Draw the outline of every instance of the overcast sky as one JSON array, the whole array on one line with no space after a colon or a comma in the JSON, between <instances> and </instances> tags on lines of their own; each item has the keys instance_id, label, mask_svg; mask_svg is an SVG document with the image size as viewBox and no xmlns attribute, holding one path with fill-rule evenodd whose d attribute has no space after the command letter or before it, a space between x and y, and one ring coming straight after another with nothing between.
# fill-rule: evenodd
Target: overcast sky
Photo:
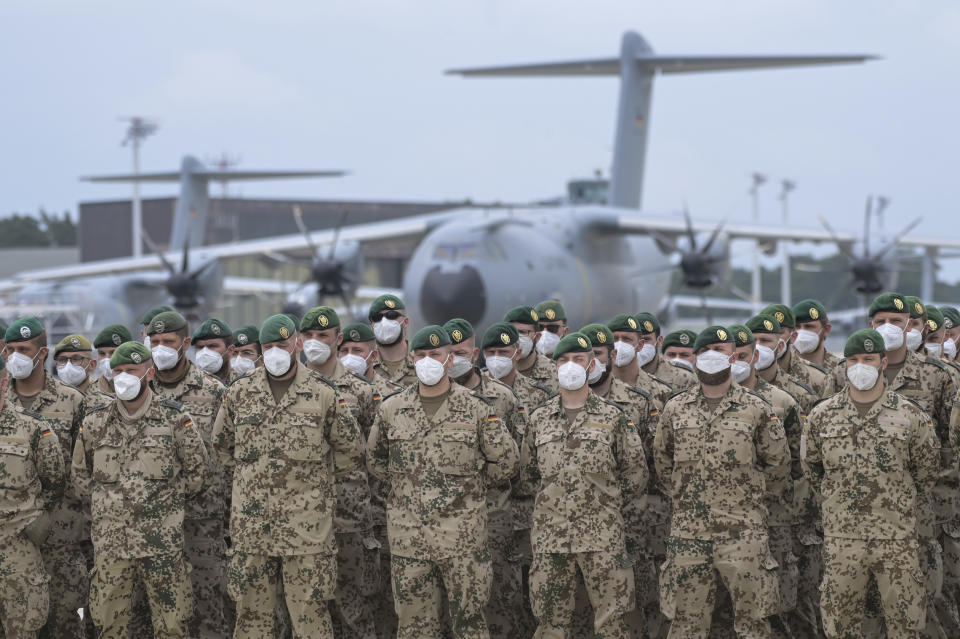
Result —
<instances>
[{"instance_id":1,"label":"overcast sky","mask_svg":"<svg viewBox=\"0 0 960 639\"><path fill-rule=\"evenodd\" d=\"M435 200L466 198L522 202L560 194L567 179L609 169L617 91L616 79L462 79L441 74L450 67L616 56L622 31L636 29L661 53L873 53L885 58L867 65L658 78L654 91L643 205L660 213L679 209L685 201L699 219L749 220L748 177L756 169L797 182L790 213L797 225L814 227L819 213L851 232L861 227L864 196L871 193L889 196L888 230L922 214L918 235L960 236L957 220L960 72L960 5L955 0L658 2L631 0L551 1L300 1L196 0L159 3L33 0L27 3L0 2L0 149L0 213L75 210L79 201L129 198L130 186L82 184L78 176L129 171L131 160L119 115L156 117L162 128L143 145L143 171L172 170L186 152L205 158L224 152L241 157L241 168L346 168L353 174L345 179L236 184L231 192L249 197ZM779 222L778 184L762 190L762 217ZM175 185L146 187L146 195L173 195Z\"/></svg>"}]
</instances>

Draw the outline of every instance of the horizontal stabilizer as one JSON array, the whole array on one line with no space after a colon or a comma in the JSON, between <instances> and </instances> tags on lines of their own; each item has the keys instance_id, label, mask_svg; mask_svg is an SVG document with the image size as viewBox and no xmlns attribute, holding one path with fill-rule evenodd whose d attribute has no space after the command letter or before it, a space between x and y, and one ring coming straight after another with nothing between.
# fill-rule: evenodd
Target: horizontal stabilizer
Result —
<instances>
[{"instance_id":1,"label":"horizontal stabilizer","mask_svg":"<svg viewBox=\"0 0 960 639\"><path fill-rule=\"evenodd\" d=\"M288 178L330 177L341 177L349 173L342 170L312 170L266 171L240 170L233 170L227 171L202 169L188 172L193 176L220 181L231 181ZM179 182L182 176L181 172L162 172L158 173L125 174L102 176L92 176L82 177L81 180L92 182Z\"/></svg>"}]
</instances>

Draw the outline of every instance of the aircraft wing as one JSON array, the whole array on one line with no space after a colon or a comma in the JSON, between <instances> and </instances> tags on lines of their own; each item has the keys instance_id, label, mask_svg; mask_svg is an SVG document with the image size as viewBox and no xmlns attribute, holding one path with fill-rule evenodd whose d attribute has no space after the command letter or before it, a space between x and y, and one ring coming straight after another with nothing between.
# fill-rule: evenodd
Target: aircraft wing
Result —
<instances>
[{"instance_id":1,"label":"aircraft wing","mask_svg":"<svg viewBox=\"0 0 960 639\"><path fill-rule=\"evenodd\" d=\"M189 175L212 180L251 180L281 178L338 177L345 176L349 172L341 170L288 170L284 171L258 170L230 170L196 169L190 171ZM94 182L179 182L184 174L179 171L173 172L162 172L131 174L120 174L100 176L86 176L79 178L83 181Z\"/></svg>"}]
</instances>

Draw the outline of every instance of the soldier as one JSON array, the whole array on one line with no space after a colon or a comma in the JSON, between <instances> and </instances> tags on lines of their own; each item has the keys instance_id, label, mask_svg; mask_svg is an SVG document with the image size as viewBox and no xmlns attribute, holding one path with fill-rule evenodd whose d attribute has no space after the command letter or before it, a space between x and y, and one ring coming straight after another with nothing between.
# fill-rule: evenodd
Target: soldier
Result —
<instances>
[{"instance_id":1,"label":"soldier","mask_svg":"<svg viewBox=\"0 0 960 639\"><path fill-rule=\"evenodd\" d=\"M925 305L926 319L924 331L924 335L923 354L929 356L941 359L949 365L953 364L954 370L960 370L956 364L942 358L943 354L943 343L946 338L946 331L944 323L944 317L941 311L937 307L930 305Z\"/></svg>"},{"instance_id":2,"label":"soldier","mask_svg":"<svg viewBox=\"0 0 960 639\"><path fill-rule=\"evenodd\" d=\"M175 310L167 305L161 305L150 308L141 318L141 341L149 348L151 348L149 336L147 330L152 319L158 314L164 312L170 312Z\"/></svg>"},{"instance_id":3,"label":"soldier","mask_svg":"<svg viewBox=\"0 0 960 639\"><path fill-rule=\"evenodd\" d=\"M958 348L957 345L960 340L960 311L954 307L945 305L938 307L944 317L944 324L946 331L946 337L944 341L944 359L956 360Z\"/></svg>"},{"instance_id":4,"label":"soldier","mask_svg":"<svg viewBox=\"0 0 960 639\"><path fill-rule=\"evenodd\" d=\"M616 340L614 346L616 356L613 361L613 372L615 376L629 386L641 388L653 397L658 407L662 407L664 403L673 391L672 385L661 379L645 372L640 366L637 357L637 351L641 348L640 339L640 327L634 316L627 314L618 314L611 319L607 326L612 332Z\"/></svg>"},{"instance_id":5,"label":"soldier","mask_svg":"<svg viewBox=\"0 0 960 639\"><path fill-rule=\"evenodd\" d=\"M409 328L409 318L405 313L405 306L402 300L394 295L384 294L375 299L369 308L368 319L377 343L378 359L374 366L377 375L405 387L415 384L417 380L405 333Z\"/></svg>"},{"instance_id":6,"label":"soldier","mask_svg":"<svg viewBox=\"0 0 960 639\"><path fill-rule=\"evenodd\" d=\"M771 631L766 618L779 611L777 564L769 550L767 532L767 507L771 499L779 499L790 487L790 457L784 429L770 405L756 393L732 384L730 365L735 358L733 338L724 327L711 326L699 334L694 345L699 386L675 394L663 408L654 445L654 453L658 475L671 491L673 511L667 558L660 575L661 610L672 621L669 638L708 637L718 574L733 598L734 628L740 637L770 637Z\"/></svg>"},{"instance_id":7,"label":"soldier","mask_svg":"<svg viewBox=\"0 0 960 639\"><path fill-rule=\"evenodd\" d=\"M661 344L661 351L665 359L670 363L687 369L693 372L695 359L692 346L696 338L696 333L687 329L683 329L667 334Z\"/></svg>"},{"instance_id":8,"label":"soldier","mask_svg":"<svg viewBox=\"0 0 960 639\"><path fill-rule=\"evenodd\" d=\"M806 415L820 398L813 388L790 375L778 366L774 366L781 351L789 348L781 337L781 327L775 317L769 314L760 314L747 321L746 325L751 331L755 338L757 357L754 367L759 377L769 383L790 393L800 404L802 417Z\"/></svg>"},{"instance_id":9,"label":"soldier","mask_svg":"<svg viewBox=\"0 0 960 639\"><path fill-rule=\"evenodd\" d=\"M226 625L223 608L226 573L227 473L212 453L208 457L207 480L203 490L187 501L183 528L185 556L191 567L190 577L196 610L190 621L190 635L204 639L223 637ZM217 378L202 371L184 355L191 344L189 327L183 316L174 311L166 311L155 315L146 330L151 342L152 363L156 371L150 382L151 390L161 400L167 399L183 405L195 421L195 426L207 448L211 448L213 425L226 389Z\"/></svg>"},{"instance_id":10,"label":"soldier","mask_svg":"<svg viewBox=\"0 0 960 639\"><path fill-rule=\"evenodd\" d=\"M485 611L489 633L492 638L512 639L523 635L523 621L520 617L523 607L522 572L520 558L516 547L512 504L520 481L517 475L512 485L490 487L487 498L487 522L488 544L491 554L493 577L492 594ZM480 353L472 325L466 320L457 317L442 325L450 336L452 360L449 375L456 383L490 400L495 414L499 416L519 449L526 426L525 413L517 395L511 388L482 374L476 363Z\"/></svg>"},{"instance_id":11,"label":"soldier","mask_svg":"<svg viewBox=\"0 0 960 639\"><path fill-rule=\"evenodd\" d=\"M443 637L440 609L441 596L446 593L453 635L458 638L489 638L484 612L492 582L491 558L487 546L487 496L490 486L507 485L518 471L519 457L516 444L486 399L450 381L448 370L452 360L449 335L442 327L433 325L419 330L411 342L418 383L383 401L370 436L367 461L370 472L391 485L387 511L395 605L399 620L397 638L402 639Z\"/></svg>"},{"instance_id":12,"label":"soldier","mask_svg":"<svg viewBox=\"0 0 960 639\"><path fill-rule=\"evenodd\" d=\"M350 323L342 329L343 339L339 349L339 355L342 363L349 370L366 378L374 384L375 394L375 399L379 406L381 399L404 389L403 385L376 374L375 366L379 358L379 352L376 346L375 335L368 324L358 323Z\"/></svg>"},{"instance_id":13,"label":"soldier","mask_svg":"<svg viewBox=\"0 0 960 639\"><path fill-rule=\"evenodd\" d=\"M923 512L917 497L933 488L939 468L936 436L931 420L912 401L890 390L882 374L888 362L884 352L885 338L876 331L868 329L855 332L845 344L847 388L818 405L810 414L802 435L801 454L805 473L822 496L825 570L821 603L825 630L829 638L861 637L869 575L873 576L880 589L888 637L919 637L924 625L925 597L918 557L918 514Z\"/></svg>"},{"instance_id":14,"label":"soldier","mask_svg":"<svg viewBox=\"0 0 960 639\"><path fill-rule=\"evenodd\" d=\"M214 448L224 465L234 468L230 528L233 554L229 570L228 587L236 605L235 639L249 639L272 636L280 585L295 637L330 639L333 635L327 602L334 598L336 582L336 544L334 535L335 477L357 470L362 462L363 447L358 427L341 395L321 377L298 363L302 344L292 321L283 314L269 317L260 329L260 342L264 352L264 365L229 386L214 427Z\"/></svg>"},{"instance_id":15,"label":"soldier","mask_svg":"<svg viewBox=\"0 0 960 639\"><path fill-rule=\"evenodd\" d=\"M93 356L93 346L87 338L78 334L72 334L64 337L54 348L54 361L57 372L57 379L87 395L90 384L90 375L97 367L97 361Z\"/></svg>"},{"instance_id":16,"label":"soldier","mask_svg":"<svg viewBox=\"0 0 960 639\"><path fill-rule=\"evenodd\" d=\"M788 345L779 354L778 364L781 369L813 389L820 399L826 397L835 392L828 370L798 356L794 356L795 349L791 347L797 336L796 325L796 317L791 307L781 304L773 304L760 311L765 314L773 315L780 325L781 331L780 338Z\"/></svg>"},{"instance_id":17,"label":"soldier","mask_svg":"<svg viewBox=\"0 0 960 639\"><path fill-rule=\"evenodd\" d=\"M826 349L826 340L832 329L825 307L816 299L806 299L792 306L797 331L792 345L801 358L820 367L829 373L839 361L838 357Z\"/></svg>"},{"instance_id":18,"label":"soldier","mask_svg":"<svg viewBox=\"0 0 960 639\"><path fill-rule=\"evenodd\" d=\"M44 567L40 549L49 531L51 510L60 500L67 478L62 450L55 433L37 413L15 406L6 400L5 391L10 379L3 377L0 387L0 502L4 510L0 528L0 617L6 639L35 639L37 632L46 621L49 608L49 576Z\"/></svg>"},{"instance_id":19,"label":"soldier","mask_svg":"<svg viewBox=\"0 0 960 639\"><path fill-rule=\"evenodd\" d=\"M224 385L229 384L231 371L229 363L235 348L233 341L233 333L229 325L219 319L211 318L204 321L194 332L191 343L195 352L195 364L203 371L215 377Z\"/></svg>"},{"instance_id":20,"label":"soldier","mask_svg":"<svg viewBox=\"0 0 960 639\"><path fill-rule=\"evenodd\" d=\"M230 366L232 373L231 382L247 374L257 367L263 365L261 347L259 341L259 330L257 326L250 325L239 328L233 335L233 350L230 360Z\"/></svg>"},{"instance_id":21,"label":"soldier","mask_svg":"<svg viewBox=\"0 0 960 639\"><path fill-rule=\"evenodd\" d=\"M562 305L556 300L546 300L537 304L534 309L538 316L540 329L539 338L536 343L537 350L545 357L551 358L555 348L560 339L569 333L570 329L567 325L565 311Z\"/></svg>"},{"instance_id":22,"label":"soldier","mask_svg":"<svg viewBox=\"0 0 960 639\"><path fill-rule=\"evenodd\" d=\"M125 639L131 630L133 589L137 580L144 582L151 613L154 636L158 639L188 637L187 623L193 612L189 570L183 555L184 500L202 490L207 466L206 450L191 417L177 401L158 398L148 385L155 373L149 349L137 342L127 342L118 347L111 358L117 399L90 410L72 453L72 491L94 504L92 534L94 549L94 568L91 581L91 612L103 639Z\"/></svg>"},{"instance_id":23,"label":"soldier","mask_svg":"<svg viewBox=\"0 0 960 639\"><path fill-rule=\"evenodd\" d=\"M96 384L96 390L105 397L111 397L115 395L113 384L113 374L110 368L110 358L120 344L133 340L129 329L121 325L115 324L106 327L100 331L94 339L93 346L96 350L97 358L97 370L99 374Z\"/></svg>"},{"instance_id":24,"label":"soldier","mask_svg":"<svg viewBox=\"0 0 960 639\"><path fill-rule=\"evenodd\" d=\"M628 511L630 524L626 528L626 548L632 562L637 595L636 608L625 617L633 638L665 636L667 625L659 610L658 601L657 568L665 558L665 541L669 528L669 498L663 493L662 484L656 478L652 453L659 412L656 402L646 391L626 384L611 374L612 362L616 355L613 334L608 327L601 324L590 324L578 330L590 339L595 363L594 369L588 377L591 392L602 399L615 404L622 409L636 426L642 440L649 477L643 507L639 512ZM638 499L633 505L641 504Z\"/></svg>"},{"instance_id":25,"label":"soldier","mask_svg":"<svg viewBox=\"0 0 960 639\"><path fill-rule=\"evenodd\" d=\"M537 386L543 389L551 395L559 390L551 361L535 347L543 337L543 333L539 331L540 317L536 310L528 306L519 306L508 310L504 317L503 321L512 324L519 334L519 342L520 356L516 367L520 374L529 378L535 382Z\"/></svg>"},{"instance_id":26,"label":"soldier","mask_svg":"<svg viewBox=\"0 0 960 639\"><path fill-rule=\"evenodd\" d=\"M47 336L43 326L37 318L27 317L13 322L5 333L5 348L6 368L13 379L6 391L6 402L41 415L56 435L61 447L65 465L71 457L73 445L80 428L86 408L82 393L47 374L43 366L48 353ZM84 636L84 627L77 610L86 606L88 598L88 556L92 561L92 548L89 543L90 529L89 511L69 490L53 508L51 514L51 532L40 549L45 568L50 577L50 609L47 622L39 636L60 639L77 639Z\"/></svg>"},{"instance_id":27,"label":"soldier","mask_svg":"<svg viewBox=\"0 0 960 639\"><path fill-rule=\"evenodd\" d=\"M330 608L336 636L341 637L372 639L377 636L372 613L376 602L373 598L379 589L379 568L378 543L375 538L370 508L371 495L366 470L359 469L336 477L337 506L334 520L338 571L336 597ZM364 442L370 432L377 407L374 397L374 387L366 378L348 371L334 354L343 339L338 313L330 306L319 306L308 310L299 324L307 368L316 372L338 391L359 426Z\"/></svg>"},{"instance_id":28,"label":"soldier","mask_svg":"<svg viewBox=\"0 0 960 639\"><path fill-rule=\"evenodd\" d=\"M695 374L688 367L670 365L664 362L664 358L658 353L663 341L659 321L652 313L642 312L634 316L639 329L639 347L636 352L638 363L644 372L663 380L670 384L676 391L695 386L697 382Z\"/></svg>"}]
</instances>

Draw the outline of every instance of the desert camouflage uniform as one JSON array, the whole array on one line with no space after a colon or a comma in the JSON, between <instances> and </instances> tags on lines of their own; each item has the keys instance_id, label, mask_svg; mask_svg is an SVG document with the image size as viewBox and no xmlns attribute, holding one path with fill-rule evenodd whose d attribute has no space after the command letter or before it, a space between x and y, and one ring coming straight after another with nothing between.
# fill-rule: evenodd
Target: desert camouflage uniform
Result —
<instances>
[{"instance_id":1,"label":"desert camouflage uniform","mask_svg":"<svg viewBox=\"0 0 960 639\"><path fill-rule=\"evenodd\" d=\"M632 383L626 382L628 386L639 388L652 396L658 408L662 408L665 403L676 391L671 384L660 378L649 374L639 368L637 377Z\"/></svg>"},{"instance_id":2,"label":"desert camouflage uniform","mask_svg":"<svg viewBox=\"0 0 960 639\"><path fill-rule=\"evenodd\" d=\"M92 548L90 544L90 513L68 490L58 503L52 508L50 534L40 549L46 571L50 577L50 608L47 622L39 635L46 639L83 639L85 635L84 625L77 613L78 608L87 608L89 587L88 574L88 563L92 561ZM82 393L45 373L44 388L33 399L30 410L41 415L48 426L56 433L66 465L72 457L72 448L80 428L86 408ZM21 406L15 390L16 380L12 380L7 390L6 401Z\"/></svg>"},{"instance_id":3,"label":"desert camouflage uniform","mask_svg":"<svg viewBox=\"0 0 960 639\"><path fill-rule=\"evenodd\" d=\"M92 535L95 557L90 594L92 615L102 638L126 638L131 630L133 585L139 579L146 587L155 638L187 637L193 605L188 566L183 554L185 502L203 488L208 467L207 454L198 430L181 403L151 395L135 415L130 415L118 400L89 411L72 457L72 490L90 502L92 509Z\"/></svg>"},{"instance_id":4,"label":"desert camouflage uniform","mask_svg":"<svg viewBox=\"0 0 960 639\"><path fill-rule=\"evenodd\" d=\"M0 617L6 639L20 639L35 638L37 632L46 621L49 607L49 577L44 567L38 546L24 534L24 529L31 524L42 529L49 521L49 510L60 501L67 479L63 454L56 435L38 414L13 405L0 398L0 536Z\"/></svg>"},{"instance_id":5,"label":"desert camouflage uniform","mask_svg":"<svg viewBox=\"0 0 960 639\"><path fill-rule=\"evenodd\" d=\"M517 474L519 459L517 445L491 405L463 387L451 383L450 393L431 420L424 412L416 385L384 400L370 436L367 461L370 473L391 484L387 513L395 605L399 616L398 639L443 638L439 607L442 593L446 591L453 634L459 638L489 638L484 613L492 582L491 556L487 547L487 497L490 486L505 485Z\"/></svg>"},{"instance_id":6,"label":"desert camouflage uniform","mask_svg":"<svg viewBox=\"0 0 960 639\"><path fill-rule=\"evenodd\" d=\"M662 411L654 444L654 456L659 477L670 489L673 508L670 537L667 543L667 558L660 575L661 611L672 623L669 637L707 637L716 595L716 572L724 582L733 599L735 629L740 637L768 637L771 631L765 618L777 613L780 605L776 569L779 565L769 552L767 529L767 505L790 492L790 457L785 430L769 404L758 395L739 386L731 386L712 414L699 387L680 392L669 400Z\"/></svg>"},{"instance_id":7,"label":"desert camouflage uniform","mask_svg":"<svg viewBox=\"0 0 960 639\"><path fill-rule=\"evenodd\" d=\"M895 392L886 391L863 418L845 391L820 403L808 417L800 450L805 472L822 498L825 570L821 603L825 629L829 638L861 637L869 575L873 575L880 589L889 637L917 637L923 628L927 600L919 564L918 527L931 526L917 521L930 513L917 506L920 495L932 489L940 467L939 448L932 422L918 407Z\"/></svg>"},{"instance_id":8,"label":"desert camouflage uniform","mask_svg":"<svg viewBox=\"0 0 960 639\"><path fill-rule=\"evenodd\" d=\"M112 382L107 380L104 376L100 376L92 383L90 388L96 387L96 393L109 397L115 397L115 391Z\"/></svg>"},{"instance_id":9,"label":"desert camouflage uniform","mask_svg":"<svg viewBox=\"0 0 960 639\"><path fill-rule=\"evenodd\" d=\"M828 397L836 392L833 379L828 370L802 358L792 347L788 347L787 353L784 357L789 359L785 367L780 365L788 374L812 388L821 399Z\"/></svg>"},{"instance_id":10,"label":"desert camouflage uniform","mask_svg":"<svg viewBox=\"0 0 960 639\"><path fill-rule=\"evenodd\" d=\"M787 392L796 399L800 407L800 413L804 418L813 407L821 398L814 389L807 384L795 378L782 369L777 366L773 378L768 383ZM760 371L757 371L758 378L760 378Z\"/></svg>"},{"instance_id":11,"label":"desert camouflage uniform","mask_svg":"<svg viewBox=\"0 0 960 639\"><path fill-rule=\"evenodd\" d=\"M829 351L825 350L824 352L823 363L821 367L823 369L830 375L833 370L840 362L842 358L841 358L834 354Z\"/></svg>"},{"instance_id":12,"label":"desert camouflage uniform","mask_svg":"<svg viewBox=\"0 0 960 639\"><path fill-rule=\"evenodd\" d=\"M382 378L406 388L412 385L416 385L418 382L411 354L407 353L403 362L395 372L390 372L381 359L374 364L374 372L375 378Z\"/></svg>"},{"instance_id":13,"label":"desert camouflage uniform","mask_svg":"<svg viewBox=\"0 0 960 639\"><path fill-rule=\"evenodd\" d=\"M696 386L698 381L695 373L682 367L666 361L658 351L652 363L654 364L651 370L646 372L670 384L675 391L682 390Z\"/></svg>"},{"instance_id":14,"label":"desert camouflage uniform","mask_svg":"<svg viewBox=\"0 0 960 639\"><path fill-rule=\"evenodd\" d=\"M519 375L526 377L535 382L540 386L549 389L551 394L559 391L559 384L555 367L551 359L536 351L536 357L534 365L527 369L522 371L518 370Z\"/></svg>"},{"instance_id":15,"label":"desert camouflage uniform","mask_svg":"<svg viewBox=\"0 0 960 639\"><path fill-rule=\"evenodd\" d=\"M226 529L228 522L228 494L229 476L212 449L213 424L226 389L217 377L203 372L187 359L184 375L179 381L171 384L164 383L155 377L150 386L159 399L170 399L183 404L185 410L191 415L209 453L204 491L187 501L184 525L184 554L191 567L190 577L196 610L189 623L191 637L195 639L219 639L228 633L224 613L226 581Z\"/></svg>"},{"instance_id":16,"label":"desert camouflage uniform","mask_svg":"<svg viewBox=\"0 0 960 639\"><path fill-rule=\"evenodd\" d=\"M626 546L626 529L639 529L639 520L649 476L640 433L628 415L615 404L591 394L571 424L558 396L531 412L522 452L522 484L524 492L535 495L532 536L534 559L530 575L531 604L538 619L537 639L562 639L573 625L578 568L594 610L594 628L598 637L627 639L625 615L636 607L634 576Z\"/></svg>"}]
</instances>

